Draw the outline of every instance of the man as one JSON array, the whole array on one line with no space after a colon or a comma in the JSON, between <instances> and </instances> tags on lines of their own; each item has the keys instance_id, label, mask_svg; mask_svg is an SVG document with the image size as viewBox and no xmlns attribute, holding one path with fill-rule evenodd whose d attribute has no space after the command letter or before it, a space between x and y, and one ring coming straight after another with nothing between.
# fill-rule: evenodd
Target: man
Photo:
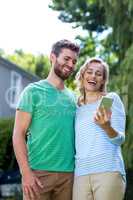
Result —
<instances>
[{"instance_id":1,"label":"man","mask_svg":"<svg viewBox=\"0 0 133 200\"><path fill-rule=\"evenodd\" d=\"M13 146L22 176L22 184L24 200L72 200L73 171L74 169L74 119L76 106L72 92L67 89L64 85L64 80L66 80L74 70L79 52L79 47L75 44L67 40L61 40L54 44L50 55L50 59L52 67L47 79L36 82L28 85L21 94L16 113L13 137ZM27 145L25 144L27 139Z\"/></svg>"}]
</instances>

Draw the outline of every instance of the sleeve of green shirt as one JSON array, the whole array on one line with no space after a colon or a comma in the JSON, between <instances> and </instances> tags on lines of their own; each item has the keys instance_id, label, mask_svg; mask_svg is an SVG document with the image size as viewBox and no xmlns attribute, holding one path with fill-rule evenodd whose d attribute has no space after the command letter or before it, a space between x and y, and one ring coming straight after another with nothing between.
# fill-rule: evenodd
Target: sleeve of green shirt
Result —
<instances>
[{"instance_id":1,"label":"sleeve of green shirt","mask_svg":"<svg viewBox=\"0 0 133 200\"><path fill-rule=\"evenodd\" d=\"M32 115L33 111L33 102L32 93L32 89L31 85L30 85L26 87L22 92L19 99L17 107L17 110L21 110L25 112L31 113Z\"/></svg>"}]
</instances>

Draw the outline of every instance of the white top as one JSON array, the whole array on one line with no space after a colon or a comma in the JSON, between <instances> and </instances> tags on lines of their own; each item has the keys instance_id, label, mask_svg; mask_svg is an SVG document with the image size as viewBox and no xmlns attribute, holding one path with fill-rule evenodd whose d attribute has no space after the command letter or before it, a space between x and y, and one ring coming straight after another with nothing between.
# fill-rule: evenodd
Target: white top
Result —
<instances>
[{"instance_id":1,"label":"white top","mask_svg":"<svg viewBox=\"0 0 133 200\"><path fill-rule=\"evenodd\" d=\"M118 132L118 136L113 138L110 138L106 133L99 125L95 123L94 119L94 115L97 108L99 104L100 100L96 101L96 102L84 105L81 106L77 108L75 123L76 139L76 162L75 175L77 176L89 174L93 173L108 172L118 171L123 175L125 175L124 163L122 158L121 149L120 145L124 142L125 138L125 113L123 104L120 98L117 94L112 92L113 93L108 93L106 96L113 98L113 104L111 110L112 110L111 121L111 126Z\"/></svg>"}]
</instances>

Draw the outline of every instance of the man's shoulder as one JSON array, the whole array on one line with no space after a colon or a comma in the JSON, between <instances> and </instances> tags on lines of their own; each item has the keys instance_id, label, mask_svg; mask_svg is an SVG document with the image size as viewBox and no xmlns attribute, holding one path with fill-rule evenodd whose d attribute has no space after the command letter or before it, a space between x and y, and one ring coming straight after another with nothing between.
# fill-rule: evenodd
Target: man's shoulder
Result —
<instances>
[{"instance_id":1,"label":"man's shoulder","mask_svg":"<svg viewBox=\"0 0 133 200\"><path fill-rule=\"evenodd\" d=\"M30 83L24 88L27 89L25 88L33 90L34 89L38 89L46 86L45 80L41 80L36 82Z\"/></svg>"},{"instance_id":2,"label":"man's shoulder","mask_svg":"<svg viewBox=\"0 0 133 200\"><path fill-rule=\"evenodd\" d=\"M67 88L66 88L69 95L74 101L76 103L77 103L77 99L75 91L71 90L73 89Z\"/></svg>"}]
</instances>

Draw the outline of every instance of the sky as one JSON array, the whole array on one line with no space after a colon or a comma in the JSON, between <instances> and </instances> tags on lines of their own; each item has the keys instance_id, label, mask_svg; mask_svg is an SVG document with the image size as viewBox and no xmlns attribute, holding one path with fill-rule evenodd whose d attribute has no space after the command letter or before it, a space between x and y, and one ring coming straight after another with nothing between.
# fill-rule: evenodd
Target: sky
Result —
<instances>
[{"instance_id":1,"label":"sky","mask_svg":"<svg viewBox=\"0 0 133 200\"><path fill-rule=\"evenodd\" d=\"M12 53L16 49L22 49L26 52L29 52L34 54L43 53L44 55L48 55L50 51L52 44L58 40L65 38L74 41L75 36L82 33L82 29L78 28L79 29L73 29L71 24L61 22L58 18L59 12L54 11L48 8L48 4L52 1L50 0L0 0L0 47L7 53Z\"/></svg>"}]
</instances>

